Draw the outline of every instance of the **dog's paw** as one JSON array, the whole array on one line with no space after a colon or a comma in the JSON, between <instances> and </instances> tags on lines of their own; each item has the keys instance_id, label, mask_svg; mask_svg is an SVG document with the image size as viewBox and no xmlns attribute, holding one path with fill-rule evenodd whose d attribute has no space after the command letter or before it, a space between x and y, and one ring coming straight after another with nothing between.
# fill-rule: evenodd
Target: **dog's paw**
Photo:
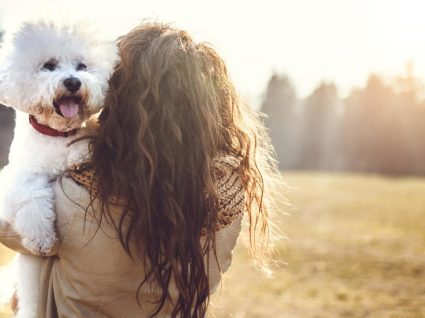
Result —
<instances>
[{"instance_id":1,"label":"dog's paw","mask_svg":"<svg viewBox=\"0 0 425 318\"><path fill-rule=\"evenodd\" d=\"M41 256L45 256L54 255L57 250L58 244L58 239L54 231L41 237L29 236L23 237L22 241L22 245L33 254Z\"/></svg>"}]
</instances>

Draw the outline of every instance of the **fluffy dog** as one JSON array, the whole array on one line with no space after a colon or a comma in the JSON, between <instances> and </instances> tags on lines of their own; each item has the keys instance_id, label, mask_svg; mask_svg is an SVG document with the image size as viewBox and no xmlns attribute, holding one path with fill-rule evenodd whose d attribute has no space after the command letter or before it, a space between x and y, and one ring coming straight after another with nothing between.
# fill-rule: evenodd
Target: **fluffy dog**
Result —
<instances>
[{"instance_id":1,"label":"fluffy dog","mask_svg":"<svg viewBox=\"0 0 425 318\"><path fill-rule=\"evenodd\" d=\"M0 173L0 217L11 223L22 238L23 245L37 255L43 255L51 250L57 241L54 226L55 219L54 204L54 195L51 183L67 168L86 159L88 155L87 140L69 144L74 139L82 136L88 131L87 123L90 117L101 109L110 75L116 62L116 49L113 43L102 40L89 30L84 23L71 24L43 20L23 23L6 41L0 51L0 101L16 110L16 128L9 156L9 163ZM19 301L18 317L37 317L39 267L40 257L19 255L18 262L17 293Z\"/></svg>"}]
</instances>

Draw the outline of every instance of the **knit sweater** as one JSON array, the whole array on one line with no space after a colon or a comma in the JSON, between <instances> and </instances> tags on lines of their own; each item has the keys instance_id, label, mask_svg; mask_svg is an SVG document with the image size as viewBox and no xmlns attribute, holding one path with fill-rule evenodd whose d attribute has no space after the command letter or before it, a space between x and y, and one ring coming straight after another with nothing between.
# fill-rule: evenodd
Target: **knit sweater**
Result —
<instances>
[{"instance_id":1,"label":"knit sweater","mask_svg":"<svg viewBox=\"0 0 425 318\"><path fill-rule=\"evenodd\" d=\"M233 156L218 156L213 161L213 167L216 189L218 200L218 205L216 229L217 231L228 226L242 214L243 214L245 205L245 194L239 170L241 160ZM96 176L93 169L89 169L83 168L83 164L72 168L69 173L73 180L84 187L90 192L92 197L97 197L98 192ZM115 199L110 203L115 204L119 203L119 200Z\"/></svg>"}]
</instances>

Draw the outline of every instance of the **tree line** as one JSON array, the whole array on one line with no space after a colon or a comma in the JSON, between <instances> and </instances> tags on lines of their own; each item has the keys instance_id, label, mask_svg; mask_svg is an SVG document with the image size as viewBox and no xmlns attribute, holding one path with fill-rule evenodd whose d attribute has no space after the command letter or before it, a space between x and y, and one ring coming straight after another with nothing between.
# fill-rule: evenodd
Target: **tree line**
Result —
<instances>
[{"instance_id":1,"label":"tree line","mask_svg":"<svg viewBox=\"0 0 425 318\"><path fill-rule=\"evenodd\" d=\"M307 97L302 99L298 98L294 86L286 75L273 74L269 80L262 104L262 111L266 114L265 123L269 130L282 170L294 169L352 171L378 173L396 175L425 175L425 92L421 81L413 75L412 64L406 66L405 74L388 79L375 75L370 75L364 87L353 89L347 97L339 98L336 84L323 82Z\"/></svg>"}]
</instances>

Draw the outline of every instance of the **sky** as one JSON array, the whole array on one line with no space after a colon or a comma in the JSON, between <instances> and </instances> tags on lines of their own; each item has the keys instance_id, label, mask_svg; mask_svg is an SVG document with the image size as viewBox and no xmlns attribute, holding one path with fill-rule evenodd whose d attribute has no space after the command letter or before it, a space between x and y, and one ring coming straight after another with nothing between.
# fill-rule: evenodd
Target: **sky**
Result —
<instances>
[{"instance_id":1,"label":"sky","mask_svg":"<svg viewBox=\"0 0 425 318\"><path fill-rule=\"evenodd\" d=\"M425 2L421 0L265 0L258 1L246 0L125 0L113 1L81 0L0 0L0 27L6 29L30 15L37 15L47 10L51 13L66 11L70 16L90 18L113 38L125 33L145 19L169 22L188 31L198 40L211 43L227 62L232 78L242 96L253 104L259 104L272 72L287 74L293 81L299 96L307 96L323 80L335 82L342 97L348 94L353 87L363 85L371 72L389 76L402 73L407 62L412 62L417 76L425 78Z\"/></svg>"}]
</instances>

